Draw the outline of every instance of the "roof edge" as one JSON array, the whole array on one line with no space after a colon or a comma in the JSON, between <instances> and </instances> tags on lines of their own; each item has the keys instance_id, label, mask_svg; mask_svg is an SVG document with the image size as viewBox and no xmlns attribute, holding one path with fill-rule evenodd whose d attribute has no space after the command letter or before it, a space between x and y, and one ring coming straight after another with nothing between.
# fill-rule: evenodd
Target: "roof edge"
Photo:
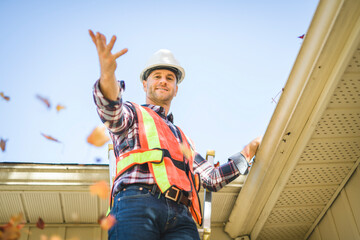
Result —
<instances>
[{"instance_id":1,"label":"roof edge","mask_svg":"<svg viewBox=\"0 0 360 240\"><path fill-rule=\"evenodd\" d=\"M322 0L319 3L303 43L284 89L284 91L276 108L267 129L257 155L257 160L252 169L238 197L228 222L225 226L225 231L233 238L243 235L249 235L253 229L273 188L277 181L286 162L286 159L275 159L275 156L284 141L291 132L287 132L289 123L292 118L301 98L303 98L306 87L309 87L309 82L316 66L317 61L322 52L332 30L335 21L345 1L332 1Z\"/></svg>"}]
</instances>

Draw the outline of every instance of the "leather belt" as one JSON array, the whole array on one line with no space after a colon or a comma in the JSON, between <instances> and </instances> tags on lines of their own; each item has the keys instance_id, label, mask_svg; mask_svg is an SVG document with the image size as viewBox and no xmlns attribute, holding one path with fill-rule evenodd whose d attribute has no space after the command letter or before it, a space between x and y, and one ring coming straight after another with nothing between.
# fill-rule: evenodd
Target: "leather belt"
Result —
<instances>
[{"instance_id":1,"label":"leather belt","mask_svg":"<svg viewBox=\"0 0 360 240\"><path fill-rule=\"evenodd\" d=\"M191 206L191 202L181 189L175 188L177 187L171 186L163 195L160 190L156 184L151 185L143 184L131 184L123 187L120 191L122 191L126 190L127 187L132 186L139 186L139 188L143 188L147 189L152 193L150 194L154 195L157 193L161 193L164 197L173 201L179 204L179 203L183 204L188 207Z\"/></svg>"}]
</instances>

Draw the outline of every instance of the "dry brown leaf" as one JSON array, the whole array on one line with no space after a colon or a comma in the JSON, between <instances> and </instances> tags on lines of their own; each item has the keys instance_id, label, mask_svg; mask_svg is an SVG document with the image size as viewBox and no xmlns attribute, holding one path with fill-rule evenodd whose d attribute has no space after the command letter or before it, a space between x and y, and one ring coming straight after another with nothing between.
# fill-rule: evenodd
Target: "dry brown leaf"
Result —
<instances>
[{"instance_id":1,"label":"dry brown leaf","mask_svg":"<svg viewBox=\"0 0 360 240\"><path fill-rule=\"evenodd\" d=\"M50 240L62 240L62 238L60 236L56 235L52 235L50 238Z\"/></svg>"},{"instance_id":2,"label":"dry brown leaf","mask_svg":"<svg viewBox=\"0 0 360 240\"><path fill-rule=\"evenodd\" d=\"M18 213L20 214L14 215L12 216L9 222L11 225L16 226L22 223L24 223L24 218L22 213Z\"/></svg>"},{"instance_id":3,"label":"dry brown leaf","mask_svg":"<svg viewBox=\"0 0 360 240\"><path fill-rule=\"evenodd\" d=\"M51 136L41 133L41 135L45 137L46 139L60 143L62 143L60 141L56 139Z\"/></svg>"},{"instance_id":4,"label":"dry brown leaf","mask_svg":"<svg viewBox=\"0 0 360 240\"><path fill-rule=\"evenodd\" d=\"M50 101L46 98L43 97L39 95L36 95L37 99L38 99L48 107L46 108L50 108L51 106Z\"/></svg>"},{"instance_id":5,"label":"dry brown leaf","mask_svg":"<svg viewBox=\"0 0 360 240\"><path fill-rule=\"evenodd\" d=\"M40 236L40 240L48 240L48 239L47 235L41 234Z\"/></svg>"},{"instance_id":6,"label":"dry brown leaf","mask_svg":"<svg viewBox=\"0 0 360 240\"><path fill-rule=\"evenodd\" d=\"M0 226L0 239L3 240L16 240L20 238L20 228L21 230L24 226L24 220L23 215L21 212L20 214L12 216L9 221L6 225Z\"/></svg>"},{"instance_id":7,"label":"dry brown leaf","mask_svg":"<svg viewBox=\"0 0 360 240\"><path fill-rule=\"evenodd\" d=\"M0 92L0 95L4 100L9 101L10 99L10 97L6 96L5 96L3 92Z\"/></svg>"},{"instance_id":8,"label":"dry brown leaf","mask_svg":"<svg viewBox=\"0 0 360 240\"><path fill-rule=\"evenodd\" d=\"M65 106L58 104L56 107L57 112L61 111L61 110L65 109Z\"/></svg>"},{"instance_id":9,"label":"dry brown leaf","mask_svg":"<svg viewBox=\"0 0 360 240\"><path fill-rule=\"evenodd\" d=\"M2 226L0 228L0 239L3 240L18 240L20 237L20 229L19 229L15 226L10 224L6 224L8 225Z\"/></svg>"},{"instance_id":10,"label":"dry brown leaf","mask_svg":"<svg viewBox=\"0 0 360 240\"><path fill-rule=\"evenodd\" d=\"M102 180L102 181L97 182L90 186L90 192L92 195L96 195L103 199L107 199L109 197L110 189L108 183L106 181Z\"/></svg>"},{"instance_id":11,"label":"dry brown leaf","mask_svg":"<svg viewBox=\"0 0 360 240\"><path fill-rule=\"evenodd\" d=\"M45 228L45 224L42 218L39 217L39 218L36 224L36 227L40 229L44 229Z\"/></svg>"},{"instance_id":12,"label":"dry brown leaf","mask_svg":"<svg viewBox=\"0 0 360 240\"><path fill-rule=\"evenodd\" d=\"M100 223L100 227L105 230L109 230L116 222L116 218L112 215L110 214L106 217L102 217L104 216L100 217L100 218L98 222Z\"/></svg>"},{"instance_id":13,"label":"dry brown leaf","mask_svg":"<svg viewBox=\"0 0 360 240\"><path fill-rule=\"evenodd\" d=\"M6 148L6 144L7 140L1 138L0 141L0 147L3 152L4 152Z\"/></svg>"},{"instance_id":14,"label":"dry brown leaf","mask_svg":"<svg viewBox=\"0 0 360 240\"><path fill-rule=\"evenodd\" d=\"M95 146L100 147L104 145L104 144L110 140L110 138L106 135L105 130L105 126L99 126L95 128L88 137L87 140L87 142Z\"/></svg>"}]
</instances>

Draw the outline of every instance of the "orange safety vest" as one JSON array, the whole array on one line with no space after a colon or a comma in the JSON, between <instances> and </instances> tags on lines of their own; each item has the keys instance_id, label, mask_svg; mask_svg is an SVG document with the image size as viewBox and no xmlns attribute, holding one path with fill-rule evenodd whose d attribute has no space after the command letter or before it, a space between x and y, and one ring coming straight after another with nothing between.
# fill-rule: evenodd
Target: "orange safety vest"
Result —
<instances>
[{"instance_id":1,"label":"orange safety vest","mask_svg":"<svg viewBox=\"0 0 360 240\"><path fill-rule=\"evenodd\" d=\"M140 148L120 155L116 160L116 176L114 182L123 173L132 166L138 164L148 164L149 169L162 193L165 193L173 186L186 192L188 192L191 202L189 209L195 221L202 226L202 218L201 207L198 194L200 183L198 175L194 175L193 169L194 153L184 133L178 128L181 134L182 143L179 143L170 128L158 114L149 108L132 103L136 110L138 120ZM112 199L109 205L112 206ZM184 155L184 152L189 153Z\"/></svg>"}]
</instances>

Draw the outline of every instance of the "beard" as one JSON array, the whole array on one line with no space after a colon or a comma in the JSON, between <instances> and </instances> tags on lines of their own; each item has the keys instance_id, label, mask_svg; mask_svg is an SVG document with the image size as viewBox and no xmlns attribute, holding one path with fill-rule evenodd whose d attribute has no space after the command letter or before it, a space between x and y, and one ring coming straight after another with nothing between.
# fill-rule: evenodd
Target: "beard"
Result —
<instances>
[{"instance_id":1,"label":"beard","mask_svg":"<svg viewBox=\"0 0 360 240\"><path fill-rule=\"evenodd\" d=\"M174 91L168 90L170 91L161 90L157 89L153 89L149 88L147 94L147 98L151 99L153 102L162 103L167 103L171 102L175 95Z\"/></svg>"}]
</instances>

